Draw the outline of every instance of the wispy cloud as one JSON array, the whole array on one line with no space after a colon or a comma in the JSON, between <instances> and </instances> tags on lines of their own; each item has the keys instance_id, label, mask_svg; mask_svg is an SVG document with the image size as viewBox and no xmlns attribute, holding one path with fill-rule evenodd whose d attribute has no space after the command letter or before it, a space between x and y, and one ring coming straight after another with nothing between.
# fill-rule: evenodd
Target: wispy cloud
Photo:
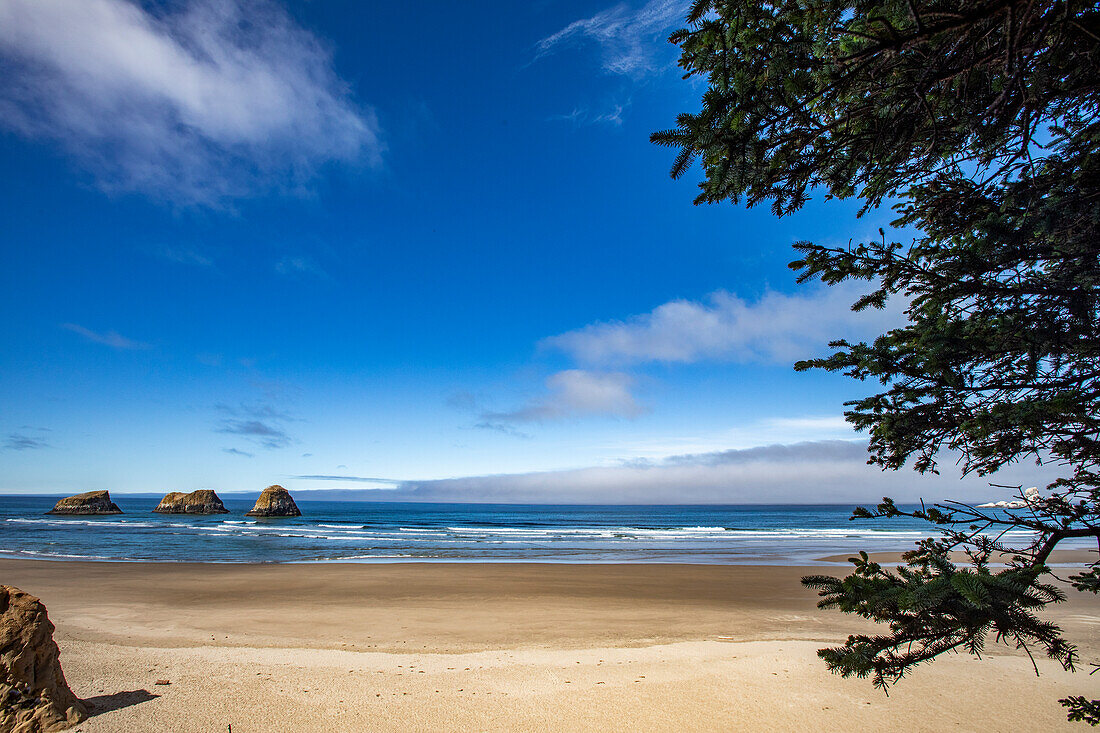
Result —
<instances>
[{"instance_id":1,"label":"wispy cloud","mask_svg":"<svg viewBox=\"0 0 1100 733\"><path fill-rule=\"evenodd\" d=\"M279 274L287 276L311 276L327 280L331 277L317 262L310 257L302 255L284 257L276 262L275 269Z\"/></svg>"},{"instance_id":2,"label":"wispy cloud","mask_svg":"<svg viewBox=\"0 0 1100 733\"><path fill-rule=\"evenodd\" d=\"M223 403L216 404L215 409L228 415L240 417L245 416L257 419L267 419L279 421L294 421L295 418L285 411L265 402L241 402L236 407Z\"/></svg>"},{"instance_id":3,"label":"wispy cloud","mask_svg":"<svg viewBox=\"0 0 1100 733\"><path fill-rule=\"evenodd\" d=\"M569 122L574 128L597 124L609 124L615 126L622 126L624 114L631 104L629 99L624 103L613 104L603 112L595 112L583 107L576 107L569 113L565 114L551 115L548 119L552 121L562 121Z\"/></svg>"},{"instance_id":4,"label":"wispy cloud","mask_svg":"<svg viewBox=\"0 0 1100 733\"><path fill-rule=\"evenodd\" d=\"M531 401L516 410L501 412L488 412L483 414L481 426L497 429L499 424L520 423L534 423L583 416L608 416L632 418L644 413L645 409L637 403L630 391L633 381L629 375L618 373L599 373L575 369L558 372L546 379L547 395Z\"/></svg>"},{"instance_id":5,"label":"wispy cloud","mask_svg":"<svg viewBox=\"0 0 1100 733\"><path fill-rule=\"evenodd\" d=\"M471 411L476 410L479 403L477 396L468 390L460 390L449 395L445 400L445 404L449 407L453 409L465 411Z\"/></svg>"},{"instance_id":6,"label":"wispy cloud","mask_svg":"<svg viewBox=\"0 0 1100 733\"><path fill-rule=\"evenodd\" d=\"M286 432L275 426L256 420L224 420L218 432L243 436L256 439L263 447L273 449L284 448L293 441Z\"/></svg>"},{"instance_id":7,"label":"wispy cloud","mask_svg":"<svg viewBox=\"0 0 1100 733\"><path fill-rule=\"evenodd\" d=\"M636 364L650 362L693 362L705 360L736 362L782 363L819 354L832 339L870 337L903 323L902 303L893 303L885 310L868 309L858 313L851 310L851 304L864 292L857 286L824 287L791 295L769 292L753 303L725 291L713 293L706 302L675 300L659 306L650 312L622 321L601 322L542 340L541 346L563 351L584 364Z\"/></svg>"},{"instance_id":8,"label":"wispy cloud","mask_svg":"<svg viewBox=\"0 0 1100 733\"><path fill-rule=\"evenodd\" d=\"M57 142L108 191L136 191L182 204L221 204L230 199L272 189L295 191L308 184L320 165L333 161L377 163L383 148L374 112L353 103L347 84L333 71L330 52L321 41L295 23L281 6L269 0L183 0L166 11L128 0L7 0L0 4L0 59L5 67L5 82L0 87L0 124L23 135Z\"/></svg>"},{"instance_id":9,"label":"wispy cloud","mask_svg":"<svg viewBox=\"0 0 1100 733\"><path fill-rule=\"evenodd\" d=\"M833 416L808 416L789 418L782 417L771 418L766 422L773 428L792 430L829 431L849 431L853 429L841 414Z\"/></svg>"},{"instance_id":10,"label":"wispy cloud","mask_svg":"<svg viewBox=\"0 0 1100 733\"><path fill-rule=\"evenodd\" d=\"M234 448L223 448L222 451L228 454L237 456L250 458L254 457L254 454L247 452Z\"/></svg>"},{"instance_id":11,"label":"wispy cloud","mask_svg":"<svg viewBox=\"0 0 1100 733\"><path fill-rule=\"evenodd\" d=\"M121 335L113 330L101 333L73 323L63 323L60 327L79 335L89 341L121 350L141 350L151 348L150 344L130 339Z\"/></svg>"},{"instance_id":12,"label":"wispy cloud","mask_svg":"<svg viewBox=\"0 0 1100 733\"><path fill-rule=\"evenodd\" d=\"M49 443L41 439L29 436L19 433L10 433L4 443L4 448L8 450L14 450L18 451L44 449L51 447Z\"/></svg>"},{"instance_id":13,"label":"wispy cloud","mask_svg":"<svg viewBox=\"0 0 1100 733\"><path fill-rule=\"evenodd\" d=\"M498 420L483 417L479 422L475 423L474 427L480 429L498 432L508 436L525 440L529 440L533 438L532 434L519 430L514 426Z\"/></svg>"},{"instance_id":14,"label":"wispy cloud","mask_svg":"<svg viewBox=\"0 0 1100 733\"><path fill-rule=\"evenodd\" d=\"M584 124L587 119L588 115L587 109L575 107L570 113L552 115L546 119L553 121L564 121L569 122L575 126L580 126Z\"/></svg>"},{"instance_id":15,"label":"wispy cloud","mask_svg":"<svg viewBox=\"0 0 1100 733\"><path fill-rule=\"evenodd\" d=\"M182 246L161 245L151 248L152 254L170 262L208 268L214 268L215 264L212 258L194 248Z\"/></svg>"},{"instance_id":16,"label":"wispy cloud","mask_svg":"<svg viewBox=\"0 0 1100 733\"><path fill-rule=\"evenodd\" d=\"M536 46L536 58L542 57L563 46L582 43L594 43L600 47L602 68L609 73L638 77L656 72L668 66L674 55L665 40L670 30L684 21L690 4L685 0L651 0L639 9L622 2L591 17L577 20L538 42Z\"/></svg>"},{"instance_id":17,"label":"wispy cloud","mask_svg":"<svg viewBox=\"0 0 1100 733\"><path fill-rule=\"evenodd\" d=\"M271 449L280 449L288 446L295 442L281 424L295 420L289 414L268 404L262 403L253 404L243 403L236 407L223 404L215 405L217 410L228 416L218 422L215 431L219 433L238 435L249 439L264 448ZM225 449L227 453L237 453L236 449Z\"/></svg>"},{"instance_id":18,"label":"wispy cloud","mask_svg":"<svg viewBox=\"0 0 1100 733\"><path fill-rule=\"evenodd\" d=\"M365 483L374 483L397 484L402 482L396 479L383 478L339 475L297 475L292 477L293 479L320 481L348 482Z\"/></svg>"}]
</instances>

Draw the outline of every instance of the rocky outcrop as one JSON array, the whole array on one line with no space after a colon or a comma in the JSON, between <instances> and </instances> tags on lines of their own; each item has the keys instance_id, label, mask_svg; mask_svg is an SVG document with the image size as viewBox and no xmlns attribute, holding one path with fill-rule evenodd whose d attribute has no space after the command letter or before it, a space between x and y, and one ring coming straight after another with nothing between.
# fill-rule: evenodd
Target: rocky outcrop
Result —
<instances>
[{"instance_id":1,"label":"rocky outcrop","mask_svg":"<svg viewBox=\"0 0 1100 733\"><path fill-rule=\"evenodd\" d=\"M206 489L201 489L189 493L179 492L171 492L167 494L153 511L158 513L171 514L218 514L229 513L214 490Z\"/></svg>"},{"instance_id":2,"label":"rocky outcrop","mask_svg":"<svg viewBox=\"0 0 1100 733\"><path fill-rule=\"evenodd\" d=\"M0 731L7 733L33 733L62 730L87 719L87 709L68 687L59 662L59 649L53 638L54 625L48 619L46 610L40 600L14 587L0 584Z\"/></svg>"},{"instance_id":3,"label":"rocky outcrop","mask_svg":"<svg viewBox=\"0 0 1100 733\"><path fill-rule=\"evenodd\" d=\"M281 516L300 516L301 513L290 494L284 487L277 485L272 485L263 490L251 511L247 512L246 516L264 517Z\"/></svg>"},{"instance_id":4,"label":"rocky outcrop","mask_svg":"<svg viewBox=\"0 0 1100 733\"><path fill-rule=\"evenodd\" d=\"M99 490L85 493L61 499L48 514L67 515L109 515L122 513L118 506L111 501L108 490Z\"/></svg>"},{"instance_id":5,"label":"rocky outcrop","mask_svg":"<svg viewBox=\"0 0 1100 733\"><path fill-rule=\"evenodd\" d=\"M996 501L977 505L977 508L1024 509L1035 505L1042 501L1042 497L1037 487L1028 487L1025 491L1022 499Z\"/></svg>"}]
</instances>

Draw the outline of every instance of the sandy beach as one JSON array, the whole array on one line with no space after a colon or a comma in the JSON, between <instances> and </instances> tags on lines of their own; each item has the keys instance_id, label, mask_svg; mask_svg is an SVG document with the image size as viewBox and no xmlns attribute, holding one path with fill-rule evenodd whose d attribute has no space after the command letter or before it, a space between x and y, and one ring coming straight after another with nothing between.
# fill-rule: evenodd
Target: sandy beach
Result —
<instances>
[{"instance_id":1,"label":"sandy beach","mask_svg":"<svg viewBox=\"0 0 1100 733\"><path fill-rule=\"evenodd\" d=\"M252 565L93 563L0 560L0 580L42 597L57 628L64 670L74 691L93 705L93 715L78 731L271 731L592 730L613 731L668 730L1023 731L1082 730L1066 722L1057 698L1070 694L1100 695L1100 675L1070 674L1040 658L1038 679L1026 655L994 644L981 662L957 655L928 665L884 695L864 680L845 680L827 673L814 651L868 626L851 617L815 609L816 597L797 583L800 576L823 568L701 565L405 564ZM1100 600L1072 592L1070 601L1051 611L1088 661L1100 656Z\"/></svg>"}]
</instances>

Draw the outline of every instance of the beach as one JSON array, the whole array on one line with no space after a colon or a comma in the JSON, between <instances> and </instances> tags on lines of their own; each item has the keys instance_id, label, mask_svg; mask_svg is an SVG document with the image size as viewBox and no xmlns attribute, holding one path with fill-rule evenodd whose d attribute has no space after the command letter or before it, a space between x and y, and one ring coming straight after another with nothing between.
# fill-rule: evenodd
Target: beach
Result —
<instances>
[{"instance_id":1,"label":"beach","mask_svg":"<svg viewBox=\"0 0 1100 733\"><path fill-rule=\"evenodd\" d=\"M924 666L883 695L866 680L842 679L827 672L814 651L872 627L859 619L815 608L816 596L797 582L805 573L842 572L842 568L738 565L469 563L303 564L100 563L0 560L0 579L42 598L57 629L62 665L73 691L93 705L93 715L77 731L273 731L440 730L914 730L1071 730L1056 699L1071 694L1100 695L1099 676L1066 673L1050 661L1038 658L1039 678L1024 653L991 643L983 661L955 655ZM1100 600L1075 593L1048 614L1081 649L1083 662L1100 657Z\"/></svg>"}]
</instances>

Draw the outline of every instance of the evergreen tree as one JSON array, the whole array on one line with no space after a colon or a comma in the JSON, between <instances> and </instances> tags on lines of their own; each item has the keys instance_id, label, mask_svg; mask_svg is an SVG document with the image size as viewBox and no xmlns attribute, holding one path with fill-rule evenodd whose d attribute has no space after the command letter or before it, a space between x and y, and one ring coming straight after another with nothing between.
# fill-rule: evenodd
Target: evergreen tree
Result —
<instances>
[{"instance_id":1,"label":"evergreen tree","mask_svg":"<svg viewBox=\"0 0 1100 733\"><path fill-rule=\"evenodd\" d=\"M1058 478L1042 492L1020 493L1018 510L988 510L951 502L906 513L888 499L872 510L858 508L852 518L915 516L936 525L938 536L920 543L893 572L860 555L845 579L814 575L802 581L822 595L821 605L886 623L884 634L850 636L844 646L819 652L831 670L889 685L923 662L956 649L980 655L988 638L1047 655L1071 670L1080 665L1076 648L1039 611L1066 597L1046 563L1059 541L1100 535L1100 6L1083 0L697 0L672 42L680 46L685 77L706 77L700 112L680 114L675 128L653 134L652 141L679 149L671 174L679 178L698 160L704 173L696 202L770 203L777 216L799 209L811 194L862 200L863 211L889 203L898 214L894 225L920 232L908 245L881 239L842 247L797 243L799 281L865 279L872 290L852 308L882 307L890 296L908 299L907 323L867 343L832 342L832 356L797 363L796 369L820 368L879 383L882 391L847 404L846 419L869 436L869 464L934 473L945 450L956 459L963 474L988 475L1013 462L1031 460L1057 468ZM1070 719L1100 724L1100 702L1078 696L1065 699ZM1100 593L1100 561L1067 579L1076 590ZM1010 545L1004 532L1027 529L1035 541Z\"/></svg>"}]
</instances>

